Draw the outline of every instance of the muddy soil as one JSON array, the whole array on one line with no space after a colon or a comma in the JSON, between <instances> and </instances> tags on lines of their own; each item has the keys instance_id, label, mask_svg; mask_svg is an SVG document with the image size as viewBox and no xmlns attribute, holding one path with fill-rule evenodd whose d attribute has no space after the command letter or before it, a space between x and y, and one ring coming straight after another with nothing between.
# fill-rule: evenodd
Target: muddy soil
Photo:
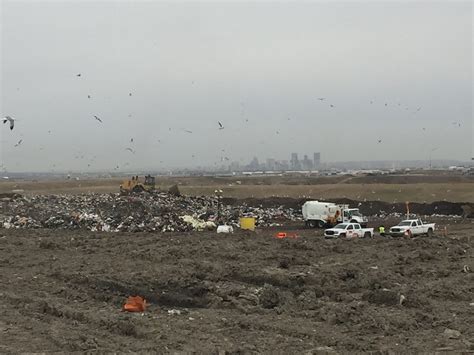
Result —
<instances>
[{"instance_id":1,"label":"muddy soil","mask_svg":"<svg viewBox=\"0 0 474 355\"><path fill-rule=\"evenodd\" d=\"M293 230L300 238L279 240L273 237L275 229L220 235L211 232L170 234L132 233L95 233L84 231L35 230L0 230L0 353L71 351L142 352L195 351L206 353L263 352L300 353L374 351L414 352L449 351L474 351L474 305L473 222L450 224L448 236L422 237L407 240L382 238L351 240L323 240L320 230ZM123 313L121 308L127 297L139 294L147 299L149 306L145 313Z\"/></svg>"},{"instance_id":2,"label":"muddy soil","mask_svg":"<svg viewBox=\"0 0 474 355\"><path fill-rule=\"evenodd\" d=\"M437 201L430 203L417 203L413 202L409 204L410 213L423 216L438 215L461 216L465 215L465 217L474 218L474 203L460 202ZM358 207L363 215L367 216L382 215L386 215L394 213L406 214L406 203L390 203L382 201L367 201L361 202L345 198L339 199L326 199L326 201L341 204L346 204L352 207ZM268 208L282 206L286 208L292 208L299 211L304 203L310 199L303 198L294 198L272 197L259 199L255 198L235 199L237 198L224 198L223 203L231 205L240 205L244 203L250 206L256 207L260 206ZM466 205L469 212L470 213L466 213Z\"/></svg>"}]
</instances>

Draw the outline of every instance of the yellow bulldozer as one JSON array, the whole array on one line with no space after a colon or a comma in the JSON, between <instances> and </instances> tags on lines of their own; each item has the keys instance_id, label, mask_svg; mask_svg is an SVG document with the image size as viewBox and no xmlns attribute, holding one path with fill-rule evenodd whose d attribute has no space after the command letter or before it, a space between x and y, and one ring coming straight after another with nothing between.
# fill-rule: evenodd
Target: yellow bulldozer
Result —
<instances>
[{"instance_id":1,"label":"yellow bulldozer","mask_svg":"<svg viewBox=\"0 0 474 355\"><path fill-rule=\"evenodd\" d=\"M151 192L155 190L155 177L150 175L146 175L144 179L137 177L139 176L134 176L130 179L124 180L120 187L120 192L123 194L137 193L144 192Z\"/></svg>"}]
</instances>

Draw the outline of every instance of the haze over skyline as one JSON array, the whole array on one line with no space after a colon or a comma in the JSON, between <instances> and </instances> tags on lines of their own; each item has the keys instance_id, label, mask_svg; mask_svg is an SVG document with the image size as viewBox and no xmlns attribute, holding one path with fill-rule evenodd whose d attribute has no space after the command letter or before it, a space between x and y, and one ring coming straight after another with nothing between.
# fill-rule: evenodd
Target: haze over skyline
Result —
<instances>
[{"instance_id":1,"label":"haze over skyline","mask_svg":"<svg viewBox=\"0 0 474 355\"><path fill-rule=\"evenodd\" d=\"M23 2L1 0L1 86L0 109L2 116L9 115L19 120L11 132L5 123L1 128L1 162L8 171L97 170L191 167L221 164L222 156L246 165L253 156L289 159L289 152L307 153L321 152L323 161L412 160L443 159L469 160L473 155L472 87L472 2L365 2L343 3L309 2L288 3L122 2L111 1Z\"/></svg>"}]
</instances>

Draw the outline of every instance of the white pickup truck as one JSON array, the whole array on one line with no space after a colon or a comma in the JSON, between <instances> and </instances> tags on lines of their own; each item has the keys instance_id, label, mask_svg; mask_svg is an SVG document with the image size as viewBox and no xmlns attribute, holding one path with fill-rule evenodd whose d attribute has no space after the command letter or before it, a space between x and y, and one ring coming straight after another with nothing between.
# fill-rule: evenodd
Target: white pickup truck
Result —
<instances>
[{"instance_id":1,"label":"white pickup truck","mask_svg":"<svg viewBox=\"0 0 474 355\"><path fill-rule=\"evenodd\" d=\"M420 219L413 219L411 220L403 220L397 225L390 228L389 233L392 236L396 237L405 236L409 237L426 234L426 235L431 237L433 235L435 228L435 223L424 224Z\"/></svg>"},{"instance_id":2,"label":"white pickup truck","mask_svg":"<svg viewBox=\"0 0 474 355\"><path fill-rule=\"evenodd\" d=\"M345 237L349 238L364 237L373 237L373 233L374 229L372 228L363 228L357 223L339 223L335 227L325 230L324 234L325 238L332 238Z\"/></svg>"}]
</instances>

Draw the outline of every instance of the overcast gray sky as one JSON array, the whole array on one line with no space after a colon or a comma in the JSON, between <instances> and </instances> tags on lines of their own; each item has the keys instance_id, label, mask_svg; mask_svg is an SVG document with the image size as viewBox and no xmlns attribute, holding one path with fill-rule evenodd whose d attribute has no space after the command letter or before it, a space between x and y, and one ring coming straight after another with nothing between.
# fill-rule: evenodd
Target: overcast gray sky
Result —
<instances>
[{"instance_id":1,"label":"overcast gray sky","mask_svg":"<svg viewBox=\"0 0 474 355\"><path fill-rule=\"evenodd\" d=\"M1 160L8 171L94 170L172 167L220 164L222 156L243 163L254 157L288 159L292 151L302 154L320 151L324 161L415 159L427 159L433 149L433 158L469 160L472 153L472 6L470 1L460 2L242 2L213 3L209 2L89 1L1 1L1 114L18 118L17 126L11 132L5 124L1 128ZM103 119L102 124L94 119L94 114ZM226 127L219 131L218 120ZM130 146L136 154L126 150Z\"/></svg>"}]
</instances>

